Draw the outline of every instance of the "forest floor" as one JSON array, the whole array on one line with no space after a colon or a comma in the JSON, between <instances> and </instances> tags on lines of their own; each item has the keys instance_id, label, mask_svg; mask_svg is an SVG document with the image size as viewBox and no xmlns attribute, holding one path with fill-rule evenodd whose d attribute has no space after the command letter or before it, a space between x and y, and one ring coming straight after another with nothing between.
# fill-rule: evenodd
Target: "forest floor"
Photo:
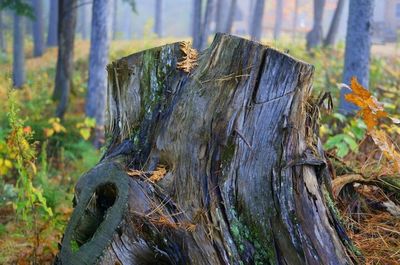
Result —
<instances>
[{"instance_id":1,"label":"forest floor","mask_svg":"<svg viewBox=\"0 0 400 265\"><path fill-rule=\"evenodd\" d=\"M372 46L372 54L374 54L376 56L382 56L390 58L399 58L400 56L400 45L393 43L388 44L380 45L376 44Z\"/></svg>"},{"instance_id":2,"label":"forest floor","mask_svg":"<svg viewBox=\"0 0 400 265\"><path fill-rule=\"evenodd\" d=\"M26 54L27 84L22 90L14 92L10 99L11 77L11 53L0 59L0 102L3 110L0 114L0 264L50 264L53 259L64 228L72 211L73 188L79 176L96 164L102 152L93 148L90 141L90 133L94 127L92 121L84 118L84 102L87 80L89 42L78 40L75 47L75 60L73 86L70 105L64 123L54 118L55 104L51 99L54 82L57 49L49 48L41 58L32 58L32 44L28 42ZM400 264L400 217L381 207L375 207L376 203L389 198L398 205L400 191L396 187L389 191L383 189L377 184L384 174L386 165L382 159L382 155L369 136L364 121L359 117L345 117L336 112L335 107L332 113L326 113L322 116L320 132L326 148L336 167L337 178L344 175L359 174L367 178L374 178L374 184L361 184L354 182L349 182L335 203L340 212L341 218L355 246L355 252L359 251L363 255L366 264ZM374 45L372 52L370 90L377 99L384 104L386 111L394 118L399 118L400 108L400 58L398 45ZM327 90L331 93L334 105L338 106L339 90L338 85L341 81L343 62L343 45L339 45L334 49L317 49L311 54L306 53L302 44L270 43L264 42L284 50L289 49L289 54L315 65L314 91L315 95ZM21 186L21 176L15 156L12 152L10 145L13 129L11 119L20 121L20 128L27 140L34 155L32 168L26 172L29 181L37 188L32 191L42 194L53 215L36 206L26 209L24 218L18 210L21 205L21 198L30 199L25 196ZM116 41L111 44L110 61L141 50L176 41L176 39L147 39L132 41ZM388 133L395 144L400 145L400 128L383 121L379 126ZM18 108L19 112L10 115L11 106ZM400 182L400 176L396 173L393 177Z\"/></svg>"}]
</instances>

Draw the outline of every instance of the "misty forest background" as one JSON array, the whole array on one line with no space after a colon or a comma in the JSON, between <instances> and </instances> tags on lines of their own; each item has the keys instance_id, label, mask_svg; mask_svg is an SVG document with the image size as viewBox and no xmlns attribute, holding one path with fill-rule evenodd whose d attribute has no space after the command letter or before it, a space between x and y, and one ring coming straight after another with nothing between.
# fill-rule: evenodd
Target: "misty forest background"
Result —
<instances>
[{"instance_id":1,"label":"misty forest background","mask_svg":"<svg viewBox=\"0 0 400 265\"><path fill-rule=\"evenodd\" d=\"M216 32L229 33L261 42L314 65L314 93L316 97L324 92L329 92L333 107L322 115L320 135L336 169L336 176L357 174L369 181L345 180L352 188L347 190L345 198L338 196L335 203L348 234L368 264L400 264L400 246L399 193L400 183L398 171L387 173L389 165L400 161L400 155L388 157L369 134L365 119L357 113L358 107L344 99L353 76L382 104L392 121L398 121L400 101L400 43L398 39L400 24L400 1L382 0L145 0L0 0L0 253L0 264L52 264L64 229L72 210L73 189L78 177L97 163L108 141L103 128L106 117L107 64L114 60L142 50L177 41L191 41L194 48L200 51L206 48ZM397 124L385 120L378 125L390 137L394 153L400 140L400 129ZM391 189L385 190L375 184L390 174ZM376 206L383 198L391 198L393 210Z\"/></svg>"}]
</instances>

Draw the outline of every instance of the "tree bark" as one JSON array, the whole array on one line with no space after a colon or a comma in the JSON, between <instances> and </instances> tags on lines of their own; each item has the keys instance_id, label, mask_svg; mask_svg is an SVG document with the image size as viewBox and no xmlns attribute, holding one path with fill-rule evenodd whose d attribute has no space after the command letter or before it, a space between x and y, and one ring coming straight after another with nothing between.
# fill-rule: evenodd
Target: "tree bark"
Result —
<instances>
[{"instance_id":1,"label":"tree bark","mask_svg":"<svg viewBox=\"0 0 400 265\"><path fill-rule=\"evenodd\" d=\"M313 23L313 27L311 31L307 33L306 40L307 41L306 46L307 50L309 50L318 46L321 45L323 37L322 23L323 15L324 8L326 0L314 0L314 4L313 8L314 12Z\"/></svg>"},{"instance_id":2,"label":"tree bark","mask_svg":"<svg viewBox=\"0 0 400 265\"><path fill-rule=\"evenodd\" d=\"M192 12L193 16L192 27L192 31L193 47L198 50L201 48L201 28L202 4L202 0L193 0L193 8Z\"/></svg>"},{"instance_id":3,"label":"tree bark","mask_svg":"<svg viewBox=\"0 0 400 265\"><path fill-rule=\"evenodd\" d=\"M57 46L58 43L57 38L58 32L57 34L58 16L58 5L59 0L52 0L51 2L50 0L49 17L48 33L47 40L47 46L52 47Z\"/></svg>"},{"instance_id":4,"label":"tree bark","mask_svg":"<svg viewBox=\"0 0 400 265\"><path fill-rule=\"evenodd\" d=\"M92 11L91 41L89 63L89 74L88 87L86 99L86 115L95 119L96 121L97 133L95 141L95 146L100 147L103 137L101 129L104 127L104 119L106 104L106 96L107 78L105 69L108 63L109 49L111 38L111 18L113 5L112 1L106 0L93 0Z\"/></svg>"},{"instance_id":5,"label":"tree bark","mask_svg":"<svg viewBox=\"0 0 400 265\"><path fill-rule=\"evenodd\" d=\"M337 6L334 13L330 26L327 36L324 41L324 46L332 46L336 44L337 39L337 35L344 8L345 0L338 0Z\"/></svg>"},{"instance_id":6,"label":"tree bark","mask_svg":"<svg viewBox=\"0 0 400 265\"><path fill-rule=\"evenodd\" d=\"M14 11L13 19L14 23L13 28L13 86L16 88L20 88L24 85L26 80L25 73L25 65L24 42L24 19L22 16L18 15L16 11Z\"/></svg>"},{"instance_id":7,"label":"tree bark","mask_svg":"<svg viewBox=\"0 0 400 265\"><path fill-rule=\"evenodd\" d=\"M73 63L75 32L77 13L77 0L59 0L59 11L58 16L59 20L58 27L58 54L56 70L55 85L53 96L53 100L59 101L56 112L57 117L63 118L68 105L70 89L72 85Z\"/></svg>"},{"instance_id":8,"label":"tree bark","mask_svg":"<svg viewBox=\"0 0 400 265\"><path fill-rule=\"evenodd\" d=\"M275 17L274 34L274 39L277 40L280 38L280 37L282 26L283 12L284 0L277 0L276 3L276 13Z\"/></svg>"},{"instance_id":9,"label":"tree bark","mask_svg":"<svg viewBox=\"0 0 400 265\"><path fill-rule=\"evenodd\" d=\"M163 1L161 0L156 0L155 3L155 21L154 30L155 34L159 37L162 37L162 5Z\"/></svg>"},{"instance_id":10,"label":"tree bark","mask_svg":"<svg viewBox=\"0 0 400 265\"><path fill-rule=\"evenodd\" d=\"M39 57L43 55L45 49L44 34L44 30L43 9L43 0L32 0L32 4L35 17L33 21L33 25L32 29L34 46L33 53L33 57Z\"/></svg>"},{"instance_id":11,"label":"tree bark","mask_svg":"<svg viewBox=\"0 0 400 265\"><path fill-rule=\"evenodd\" d=\"M210 34L211 30L211 18L214 12L214 0L207 0L206 7L203 20L202 22L201 35L201 44L200 49L203 49L207 47L208 42L208 38Z\"/></svg>"},{"instance_id":12,"label":"tree bark","mask_svg":"<svg viewBox=\"0 0 400 265\"><path fill-rule=\"evenodd\" d=\"M231 0L231 4L229 10L228 16L227 18L227 22L225 30L225 33L231 33L233 24L235 17L237 6L237 0Z\"/></svg>"},{"instance_id":13,"label":"tree bark","mask_svg":"<svg viewBox=\"0 0 400 265\"><path fill-rule=\"evenodd\" d=\"M121 59L108 66L108 120L106 128L109 136L109 145L101 162L78 181L75 191L75 208L65 232L56 264L353 264L344 244L350 244L326 199L329 193L330 174L326 167L326 159L317 136L317 107L310 101L313 72L312 66L255 42L227 35L217 34L210 48L200 54L197 68L189 74L176 68L184 56L179 42L138 53ZM149 178L154 170L162 165L166 171L164 177L155 184Z\"/></svg>"},{"instance_id":14,"label":"tree bark","mask_svg":"<svg viewBox=\"0 0 400 265\"><path fill-rule=\"evenodd\" d=\"M250 31L251 40L260 41L262 32L262 24L263 16L264 12L265 0L256 0L255 6L254 7Z\"/></svg>"},{"instance_id":15,"label":"tree bark","mask_svg":"<svg viewBox=\"0 0 400 265\"><path fill-rule=\"evenodd\" d=\"M346 43L343 78L343 83L348 84L354 75L362 85L367 88L369 84L369 75L370 55L371 43L372 27L371 29L372 22L374 2L373 0L350 0L349 15L347 27ZM340 95L339 111L345 114L354 113L358 108L353 104L344 99L345 94L350 93L350 90L346 88L342 88Z\"/></svg>"}]
</instances>

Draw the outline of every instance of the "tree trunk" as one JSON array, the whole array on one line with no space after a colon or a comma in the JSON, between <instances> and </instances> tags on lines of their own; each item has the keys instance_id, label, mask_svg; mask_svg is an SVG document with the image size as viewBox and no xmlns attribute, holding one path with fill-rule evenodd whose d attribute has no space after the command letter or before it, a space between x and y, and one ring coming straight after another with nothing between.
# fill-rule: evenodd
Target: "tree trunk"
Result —
<instances>
[{"instance_id":1,"label":"tree trunk","mask_svg":"<svg viewBox=\"0 0 400 265\"><path fill-rule=\"evenodd\" d=\"M13 86L16 88L21 88L25 83L25 66L24 43L24 19L22 16L18 15L16 11L14 11L13 20L14 20L13 31Z\"/></svg>"},{"instance_id":2,"label":"tree trunk","mask_svg":"<svg viewBox=\"0 0 400 265\"><path fill-rule=\"evenodd\" d=\"M162 37L162 5L163 1L161 0L156 0L155 3L155 21L154 30L155 34L159 37Z\"/></svg>"},{"instance_id":3,"label":"tree trunk","mask_svg":"<svg viewBox=\"0 0 400 265\"><path fill-rule=\"evenodd\" d=\"M57 117L63 118L68 104L70 89L72 84L73 64L73 58L75 34L75 30L77 14L77 0L59 0L59 11L58 18L59 16L58 31L58 53L55 82L55 87L53 95L53 99L59 101L56 112Z\"/></svg>"},{"instance_id":4,"label":"tree trunk","mask_svg":"<svg viewBox=\"0 0 400 265\"><path fill-rule=\"evenodd\" d=\"M104 119L106 103L106 96L107 78L105 70L108 62L110 39L111 41L111 18L113 5L112 1L104 0L94 0L92 10L91 44L90 48L89 69L89 74L88 87L86 99L86 115L90 117L95 118L96 122L97 133L95 141L95 146L100 148L104 135L101 130L104 126Z\"/></svg>"},{"instance_id":5,"label":"tree trunk","mask_svg":"<svg viewBox=\"0 0 400 265\"><path fill-rule=\"evenodd\" d=\"M89 2L84 2L79 8L80 12L79 13L79 30L81 34L81 38L84 40L88 40L90 37L90 22L92 18L92 1L87 1Z\"/></svg>"},{"instance_id":6,"label":"tree trunk","mask_svg":"<svg viewBox=\"0 0 400 265\"><path fill-rule=\"evenodd\" d=\"M231 0L231 3L227 19L227 22L225 30L226 33L231 33L232 28L235 17L237 5L237 0Z\"/></svg>"},{"instance_id":7,"label":"tree trunk","mask_svg":"<svg viewBox=\"0 0 400 265\"><path fill-rule=\"evenodd\" d=\"M274 40L278 40L280 37L282 26L283 12L284 0L277 0L276 3L276 13L275 17L274 34Z\"/></svg>"},{"instance_id":8,"label":"tree trunk","mask_svg":"<svg viewBox=\"0 0 400 265\"><path fill-rule=\"evenodd\" d=\"M113 0L114 8L113 6L113 11L112 28L112 39L115 40L117 39L118 35L118 15L117 17L118 11L118 0Z\"/></svg>"},{"instance_id":9,"label":"tree trunk","mask_svg":"<svg viewBox=\"0 0 400 265\"><path fill-rule=\"evenodd\" d=\"M58 40L57 42L57 37L58 13L58 4L59 0L52 0L51 2L50 0L49 19L48 31L47 42L47 46L52 47L57 46Z\"/></svg>"},{"instance_id":10,"label":"tree trunk","mask_svg":"<svg viewBox=\"0 0 400 265\"><path fill-rule=\"evenodd\" d=\"M343 12L345 1L346 0L338 0L337 6L334 13L330 26L327 36L324 41L324 46L332 46L336 44L337 39L337 35L341 19Z\"/></svg>"},{"instance_id":11,"label":"tree trunk","mask_svg":"<svg viewBox=\"0 0 400 265\"><path fill-rule=\"evenodd\" d=\"M330 174L326 167L326 159L317 136L317 109L310 100L312 83L313 67L261 44L228 35L217 34L211 46L200 55L197 68L189 74L177 69L177 63L185 56L179 43L162 46L123 58L108 66L108 121L106 129L109 136L109 145L101 162L78 181L75 191L75 208L65 232L56 264L352 264L345 246L350 244L331 207L325 200L328 196Z\"/></svg>"},{"instance_id":12,"label":"tree trunk","mask_svg":"<svg viewBox=\"0 0 400 265\"><path fill-rule=\"evenodd\" d=\"M216 6L215 19L216 25L215 30L216 34L217 32L221 32L224 30L223 25L224 20L223 18L223 14L224 0L216 0Z\"/></svg>"},{"instance_id":13,"label":"tree trunk","mask_svg":"<svg viewBox=\"0 0 400 265\"><path fill-rule=\"evenodd\" d=\"M43 0L32 0L32 4L35 17L33 21L33 29L32 27L33 37L34 46L33 53L33 57L39 57L43 55L45 49L44 34L44 30L43 9Z\"/></svg>"},{"instance_id":14,"label":"tree trunk","mask_svg":"<svg viewBox=\"0 0 400 265\"><path fill-rule=\"evenodd\" d=\"M350 0L349 15L347 29L345 55L343 78L343 83L348 84L354 75L364 87L368 87L369 83L369 70L370 60L371 38L372 31L371 30L374 2L373 0ZM353 113L358 109L355 105L345 100L344 95L350 92L348 88L342 88L340 95L339 111L345 114Z\"/></svg>"},{"instance_id":15,"label":"tree trunk","mask_svg":"<svg viewBox=\"0 0 400 265\"><path fill-rule=\"evenodd\" d=\"M123 38L126 40L128 40L132 39L133 35L132 26L132 24L134 21L133 13L134 14L132 7L128 2L123 1L121 2L123 17L122 24L121 28L123 28L121 30L123 34Z\"/></svg>"},{"instance_id":16,"label":"tree trunk","mask_svg":"<svg viewBox=\"0 0 400 265\"><path fill-rule=\"evenodd\" d=\"M254 7L250 31L251 40L260 41L262 32L262 24L263 16L264 12L265 0L256 0L255 6Z\"/></svg>"},{"instance_id":17,"label":"tree trunk","mask_svg":"<svg viewBox=\"0 0 400 265\"><path fill-rule=\"evenodd\" d=\"M298 12L299 6L299 0L295 0L295 7L293 16L292 27L292 42L295 42L296 38L297 30Z\"/></svg>"},{"instance_id":18,"label":"tree trunk","mask_svg":"<svg viewBox=\"0 0 400 265\"><path fill-rule=\"evenodd\" d=\"M5 32L5 25L3 21L3 13L4 12L0 11L0 53L5 53L7 52L7 48Z\"/></svg>"},{"instance_id":19,"label":"tree trunk","mask_svg":"<svg viewBox=\"0 0 400 265\"><path fill-rule=\"evenodd\" d=\"M201 19L202 11L201 13L202 7L202 0L193 0L193 11L192 9L193 16L192 33L193 43L193 47L198 50L201 48Z\"/></svg>"},{"instance_id":20,"label":"tree trunk","mask_svg":"<svg viewBox=\"0 0 400 265\"><path fill-rule=\"evenodd\" d=\"M314 0L314 4L313 8L314 12L313 23L313 27L311 31L307 33L306 40L307 41L306 46L307 50L309 50L318 46L321 45L323 37L322 23L323 15L324 8L326 0Z\"/></svg>"},{"instance_id":21,"label":"tree trunk","mask_svg":"<svg viewBox=\"0 0 400 265\"><path fill-rule=\"evenodd\" d=\"M206 7L203 20L202 22L201 35L201 44L200 49L203 49L207 47L208 42L208 38L210 34L211 30L210 28L211 26L211 18L214 12L214 0L207 0Z\"/></svg>"}]
</instances>

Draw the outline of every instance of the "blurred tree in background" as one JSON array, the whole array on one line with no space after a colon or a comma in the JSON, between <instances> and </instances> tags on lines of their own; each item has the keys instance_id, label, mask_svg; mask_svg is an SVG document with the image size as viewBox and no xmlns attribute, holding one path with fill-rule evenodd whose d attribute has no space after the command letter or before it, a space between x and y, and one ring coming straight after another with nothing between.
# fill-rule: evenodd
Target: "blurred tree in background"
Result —
<instances>
[{"instance_id":1,"label":"blurred tree in background","mask_svg":"<svg viewBox=\"0 0 400 265\"><path fill-rule=\"evenodd\" d=\"M32 28L34 46L33 55L35 57L39 57L43 55L45 49L44 34L44 27L43 6L43 1L45 0L32 0L32 6L34 14L34 19L32 24L33 26L33 30Z\"/></svg>"},{"instance_id":2,"label":"blurred tree in background","mask_svg":"<svg viewBox=\"0 0 400 265\"><path fill-rule=\"evenodd\" d=\"M58 102L56 113L56 116L62 119L67 109L72 82L73 60L76 22L77 16L77 0L59 0L58 19L58 54L56 70L55 85L53 95L53 99Z\"/></svg>"},{"instance_id":3,"label":"blurred tree in background","mask_svg":"<svg viewBox=\"0 0 400 265\"><path fill-rule=\"evenodd\" d=\"M107 73L105 70L108 63L108 57L111 38L112 14L113 5L112 1L104 0L93 0L92 17L91 36L89 62L89 77L87 90L85 111L87 116L95 119L96 125L95 146L99 148L104 144L104 122L106 103Z\"/></svg>"},{"instance_id":4,"label":"blurred tree in background","mask_svg":"<svg viewBox=\"0 0 400 265\"><path fill-rule=\"evenodd\" d=\"M349 8L349 16L347 24L347 30L345 50L345 56L343 74L343 83L348 84L354 75L364 87L369 88L370 57L372 30L372 23L374 0L351 0ZM355 112L358 108L353 104L344 99L344 95L350 92L348 88L342 88L340 95L340 102L339 109L341 112L346 114Z\"/></svg>"}]
</instances>

